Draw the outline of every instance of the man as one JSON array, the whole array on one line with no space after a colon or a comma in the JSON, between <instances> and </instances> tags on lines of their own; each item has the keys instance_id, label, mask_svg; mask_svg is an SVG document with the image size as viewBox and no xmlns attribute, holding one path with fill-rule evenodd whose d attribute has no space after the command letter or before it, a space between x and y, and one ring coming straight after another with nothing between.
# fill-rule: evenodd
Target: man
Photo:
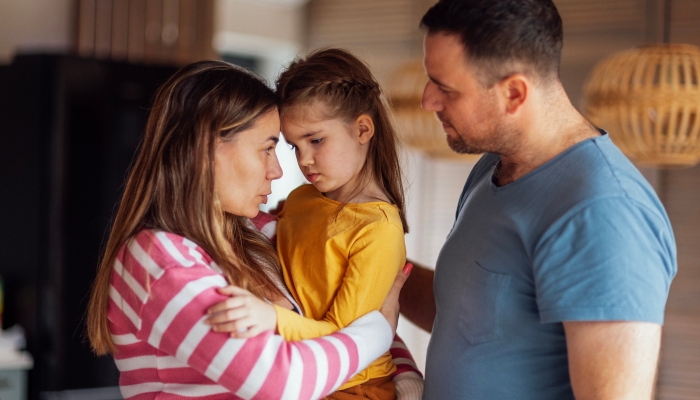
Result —
<instances>
[{"instance_id":1,"label":"man","mask_svg":"<svg viewBox=\"0 0 700 400\"><path fill-rule=\"evenodd\" d=\"M552 0L442 0L423 16L425 67L429 80L423 95L422 108L435 112L442 123L452 150L461 153L486 153L473 169L460 198L455 224L438 258L435 271L415 268L401 295L402 313L432 334L428 350L424 399L648 399L652 396L660 344L661 327L669 287L677 268L675 244L668 217L652 188L602 131L596 129L570 104L558 76L563 34L561 20Z\"/></svg>"}]
</instances>

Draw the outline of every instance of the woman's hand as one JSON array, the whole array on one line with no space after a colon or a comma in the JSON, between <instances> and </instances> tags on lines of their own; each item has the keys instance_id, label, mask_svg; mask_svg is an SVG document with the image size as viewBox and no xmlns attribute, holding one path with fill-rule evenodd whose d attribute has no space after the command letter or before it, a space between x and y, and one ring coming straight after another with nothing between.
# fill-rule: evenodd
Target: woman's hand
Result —
<instances>
[{"instance_id":1,"label":"woman's hand","mask_svg":"<svg viewBox=\"0 0 700 400\"><path fill-rule=\"evenodd\" d=\"M207 310L209 317L204 321L208 324L212 326L212 330L219 332L231 332L231 337L240 338L247 338L255 336L264 331L269 330L276 330L277 316L274 306L260 299L246 290L235 286L231 285L226 287L218 289L219 293L231 297L213 306Z\"/></svg>"},{"instance_id":2,"label":"woman's hand","mask_svg":"<svg viewBox=\"0 0 700 400\"><path fill-rule=\"evenodd\" d=\"M402 270L398 273L394 283L388 295L380 309L380 310L391 326L393 334L395 334L399 316L399 297L400 291L409 275L413 267L413 264L407 263Z\"/></svg>"}]
</instances>

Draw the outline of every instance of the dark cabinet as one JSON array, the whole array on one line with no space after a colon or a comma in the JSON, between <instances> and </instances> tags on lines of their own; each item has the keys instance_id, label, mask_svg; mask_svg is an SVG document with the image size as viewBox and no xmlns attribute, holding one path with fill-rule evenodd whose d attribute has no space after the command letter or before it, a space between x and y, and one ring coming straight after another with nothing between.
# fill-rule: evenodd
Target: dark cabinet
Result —
<instances>
[{"instance_id":1,"label":"dark cabinet","mask_svg":"<svg viewBox=\"0 0 700 400\"><path fill-rule=\"evenodd\" d=\"M6 294L5 327L17 322L27 330L28 348L36 362L30 376L30 398L39 399L39 392L118 385L118 373L111 357L96 357L91 353L85 334L85 314L91 285L94 278L101 250L106 241L108 226L117 204L127 172L144 129L150 103L156 89L177 69L171 66L147 66L55 55L27 55L16 57L12 64L0 67L0 273L5 278Z\"/></svg>"}]
</instances>

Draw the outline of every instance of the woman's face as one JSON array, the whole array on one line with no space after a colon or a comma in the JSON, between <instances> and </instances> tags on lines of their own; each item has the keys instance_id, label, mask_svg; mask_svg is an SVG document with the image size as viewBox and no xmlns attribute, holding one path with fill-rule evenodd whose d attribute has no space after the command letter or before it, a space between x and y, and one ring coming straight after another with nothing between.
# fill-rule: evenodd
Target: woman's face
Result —
<instances>
[{"instance_id":1,"label":"woman's face","mask_svg":"<svg viewBox=\"0 0 700 400\"><path fill-rule=\"evenodd\" d=\"M276 146L279 140L280 128L280 118L276 109L258 117L253 126L249 129L238 133L228 140L219 140L215 153L215 169L214 173L216 193L224 211L234 215L252 218L258 214L260 203L267 203L267 197L271 192L271 181L282 177L282 171L275 152Z\"/></svg>"}]
</instances>

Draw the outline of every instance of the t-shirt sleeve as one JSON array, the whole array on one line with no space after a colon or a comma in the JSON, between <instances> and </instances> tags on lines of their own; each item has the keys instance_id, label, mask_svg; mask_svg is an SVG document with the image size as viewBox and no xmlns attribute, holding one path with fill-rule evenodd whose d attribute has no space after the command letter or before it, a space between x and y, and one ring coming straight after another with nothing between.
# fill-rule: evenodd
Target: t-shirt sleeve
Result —
<instances>
[{"instance_id":1,"label":"t-shirt sleeve","mask_svg":"<svg viewBox=\"0 0 700 400\"><path fill-rule=\"evenodd\" d=\"M537 302L542 324L567 321L643 321L663 324L664 310L671 280L676 272L676 250L672 232L667 221L657 213L627 198L609 198L594 201L564 217L544 234L534 252L533 265Z\"/></svg>"}]
</instances>

